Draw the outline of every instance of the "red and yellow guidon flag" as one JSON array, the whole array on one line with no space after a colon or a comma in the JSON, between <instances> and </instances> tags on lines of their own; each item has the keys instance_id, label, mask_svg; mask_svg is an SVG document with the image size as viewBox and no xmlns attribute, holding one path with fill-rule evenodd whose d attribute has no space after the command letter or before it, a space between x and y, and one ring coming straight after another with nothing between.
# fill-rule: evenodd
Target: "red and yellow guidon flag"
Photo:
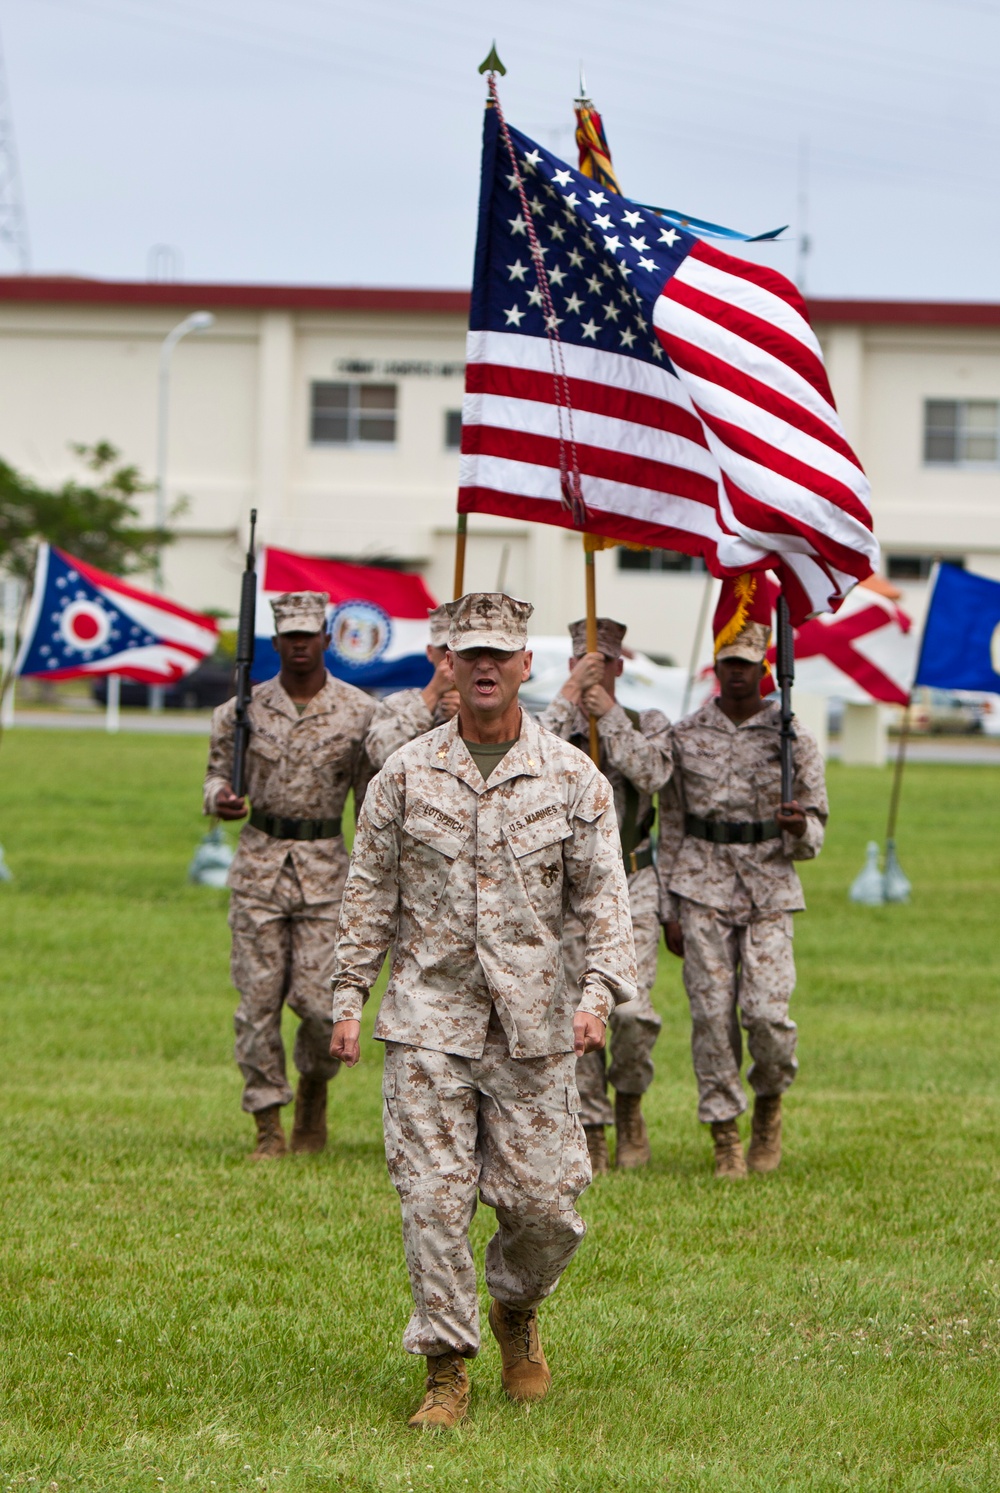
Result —
<instances>
[{"instance_id":1,"label":"red and yellow guidon flag","mask_svg":"<svg viewBox=\"0 0 1000 1493\"><path fill-rule=\"evenodd\" d=\"M578 99L576 103L576 138L579 154L579 168L582 174L592 179L611 192L620 195L621 189L613 167L601 116L588 99Z\"/></svg>"}]
</instances>

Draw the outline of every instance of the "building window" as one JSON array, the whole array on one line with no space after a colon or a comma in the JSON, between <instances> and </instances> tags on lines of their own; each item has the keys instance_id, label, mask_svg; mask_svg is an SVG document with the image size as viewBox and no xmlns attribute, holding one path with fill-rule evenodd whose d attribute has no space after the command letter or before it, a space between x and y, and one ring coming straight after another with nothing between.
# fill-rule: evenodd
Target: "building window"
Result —
<instances>
[{"instance_id":1,"label":"building window","mask_svg":"<svg viewBox=\"0 0 1000 1493\"><path fill-rule=\"evenodd\" d=\"M1000 402L987 400L926 400L924 408L924 459L926 464L943 465L965 465L996 464L1000 455Z\"/></svg>"},{"instance_id":2,"label":"building window","mask_svg":"<svg viewBox=\"0 0 1000 1493\"><path fill-rule=\"evenodd\" d=\"M445 447L449 450L459 450L461 446L462 416L462 410L447 410L445 414Z\"/></svg>"},{"instance_id":3,"label":"building window","mask_svg":"<svg viewBox=\"0 0 1000 1493\"><path fill-rule=\"evenodd\" d=\"M310 437L313 444L357 445L362 444L393 444L396 438L396 386L392 384L317 381L311 384L311 408Z\"/></svg>"},{"instance_id":4,"label":"building window","mask_svg":"<svg viewBox=\"0 0 1000 1493\"><path fill-rule=\"evenodd\" d=\"M617 551L618 570L654 572L705 572L706 568L704 560L699 556L693 556L665 549L635 550L619 547Z\"/></svg>"},{"instance_id":5,"label":"building window","mask_svg":"<svg viewBox=\"0 0 1000 1493\"><path fill-rule=\"evenodd\" d=\"M943 556L920 554L888 554L886 561L888 579L902 582L927 580L937 559L946 558L948 563L960 568L965 568L965 558L957 556Z\"/></svg>"}]
</instances>

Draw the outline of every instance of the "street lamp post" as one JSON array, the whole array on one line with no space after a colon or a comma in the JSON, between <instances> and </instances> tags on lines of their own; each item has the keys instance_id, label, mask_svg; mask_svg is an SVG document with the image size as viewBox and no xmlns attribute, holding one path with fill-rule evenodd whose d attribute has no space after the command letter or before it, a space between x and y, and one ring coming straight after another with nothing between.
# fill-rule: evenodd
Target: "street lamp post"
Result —
<instances>
[{"instance_id":1,"label":"street lamp post","mask_svg":"<svg viewBox=\"0 0 1000 1493\"><path fill-rule=\"evenodd\" d=\"M188 334L204 332L214 325L215 316L209 311L198 311L188 316L168 333L161 346L159 360L156 481L155 496L155 525L157 529L165 529L167 518L167 469L170 381L172 355L179 342ZM150 709L155 711L163 709L164 689L163 685L153 685L149 692ZM154 574L155 589L159 592L163 589L162 549L158 546Z\"/></svg>"}]
</instances>

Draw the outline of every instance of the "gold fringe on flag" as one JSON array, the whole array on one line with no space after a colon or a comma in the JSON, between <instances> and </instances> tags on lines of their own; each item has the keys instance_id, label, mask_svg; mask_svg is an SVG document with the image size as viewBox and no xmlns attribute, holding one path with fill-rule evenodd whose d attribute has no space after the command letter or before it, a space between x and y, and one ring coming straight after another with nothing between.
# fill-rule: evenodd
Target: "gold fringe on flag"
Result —
<instances>
[{"instance_id":1,"label":"gold fringe on flag","mask_svg":"<svg viewBox=\"0 0 1000 1493\"><path fill-rule=\"evenodd\" d=\"M732 615L715 638L714 653L717 657L720 649L734 642L742 631L750 608L754 600L757 588L757 578L754 572L744 572L736 578L733 589L737 600L737 605Z\"/></svg>"}]
</instances>

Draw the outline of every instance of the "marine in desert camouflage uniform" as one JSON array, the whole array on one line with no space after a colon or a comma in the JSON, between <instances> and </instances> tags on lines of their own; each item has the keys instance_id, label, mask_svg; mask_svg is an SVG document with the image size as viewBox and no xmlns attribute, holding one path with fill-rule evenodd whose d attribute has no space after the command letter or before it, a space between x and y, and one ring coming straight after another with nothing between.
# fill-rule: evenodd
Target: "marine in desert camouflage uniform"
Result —
<instances>
[{"instance_id":1,"label":"marine in desert camouflage uniform","mask_svg":"<svg viewBox=\"0 0 1000 1493\"><path fill-rule=\"evenodd\" d=\"M525 630L531 606L499 594L472 594L449 605L451 656L461 701L460 716L399 749L373 781L360 817L343 906L334 993L333 1054L350 1064L358 1060L359 1015L389 948L392 970L374 1032L386 1045L383 1087L386 1156L402 1207L404 1243L414 1306L403 1340L406 1351L427 1356L427 1395L410 1424L452 1426L465 1412L470 1388L465 1364L480 1348L476 1276L468 1235L478 1196L496 1211L497 1229L485 1253L491 1329L500 1344L503 1386L513 1400L536 1400L546 1393L551 1379L538 1334L538 1303L552 1292L586 1229L574 1205L591 1176L574 1075L575 1056L602 1044L610 1010L635 996L635 960L614 803L609 784L583 754L542 728L518 705L517 690L531 670ZM568 903L582 924L585 942L582 999L566 980L561 947L564 908Z\"/></svg>"},{"instance_id":2,"label":"marine in desert camouflage uniform","mask_svg":"<svg viewBox=\"0 0 1000 1493\"><path fill-rule=\"evenodd\" d=\"M340 1066L328 1052L332 1027L329 998L341 897L349 866L340 821L349 790L360 807L371 770L363 747L374 704L368 695L331 677L322 661L327 642L324 594L307 592L279 595L273 602L280 675L255 687L249 708L251 731L247 760L247 790L252 809L228 877L232 937L231 974L241 998L235 1016L236 1060L244 1076L243 1109L254 1115L257 1131L256 1160L280 1157L286 1149L279 1108L291 1101L281 1034L282 1007L286 1003L301 1018L293 1055L299 1078L291 1143L292 1151L316 1152L325 1146L327 1085ZM247 803L231 791L235 704L232 699L214 711L203 811L232 821L247 816Z\"/></svg>"},{"instance_id":3,"label":"marine in desert camouflage uniform","mask_svg":"<svg viewBox=\"0 0 1000 1493\"><path fill-rule=\"evenodd\" d=\"M713 1130L717 1177L735 1178L776 1169L781 1159L781 1097L796 1075L796 1026L788 1014L795 981L792 914L805 906L795 862L815 857L821 850L828 811L823 762L814 737L800 722L795 722L793 800L781 805L780 709L760 696L770 632L771 606L766 581L742 577L724 587L716 617L716 671L721 693L674 726L674 773L660 800L658 871L667 945L684 960L683 975L692 1013L692 1053L699 1094L698 1117ZM736 1121L747 1103L740 1079L743 1025L752 1062L746 1077L755 1094L751 1144L745 1158Z\"/></svg>"},{"instance_id":4,"label":"marine in desert camouflage uniform","mask_svg":"<svg viewBox=\"0 0 1000 1493\"><path fill-rule=\"evenodd\" d=\"M432 678L422 689L407 689L386 696L375 709L366 744L366 750L375 769L380 769L394 750L427 731L450 720L458 711L459 703L448 659L447 641L450 622L446 605L435 607L429 614L430 641L426 649L427 657L434 667Z\"/></svg>"},{"instance_id":5,"label":"marine in desert camouflage uniform","mask_svg":"<svg viewBox=\"0 0 1000 1493\"><path fill-rule=\"evenodd\" d=\"M589 714L597 717L601 770L612 784L627 876L638 972L637 999L616 1008L610 1016L611 1063L608 1071L602 1049L579 1058L576 1075L593 1171L607 1171L609 1163L605 1126L616 1125L616 1165L622 1169L646 1164L651 1153L640 1101L654 1077L652 1052L662 1023L649 998L656 974L660 932L658 887L650 837L655 815L653 795L665 784L672 770L670 723L659 710L627 711L615 698L615 680L621 673L625 625L608 618L597 619L597 652L587 655L585 620L570 625L573 648L570 677L539 719L544 726L586 751L589 746ZM578 989L583 967L584 940L578 921L568 917L563 941L567 975ZM613 1115L607 1094L608 1080L616 1092Z\"/></svg>"}]
</instances>

